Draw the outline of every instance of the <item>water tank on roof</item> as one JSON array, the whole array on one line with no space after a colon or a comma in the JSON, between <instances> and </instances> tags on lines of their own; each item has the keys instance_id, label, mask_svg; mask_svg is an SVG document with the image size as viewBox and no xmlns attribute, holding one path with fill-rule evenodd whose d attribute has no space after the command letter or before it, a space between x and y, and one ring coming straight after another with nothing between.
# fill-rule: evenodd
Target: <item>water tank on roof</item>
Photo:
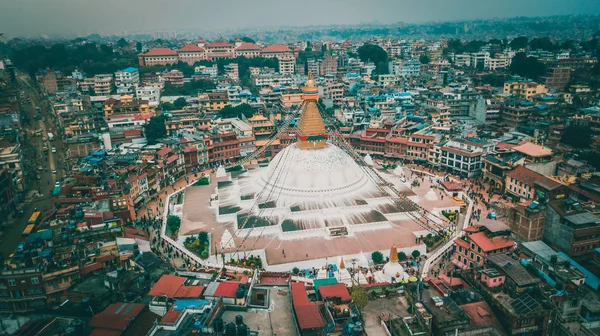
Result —
<instances>
[{"instance_id":1,"label":"water tank on roof","mask_svg":"<svg viewBox=\"0 0 600 336\"><path fill-rule=\"evenodd\" d=\"M247 336L248 334L248 327L244 323L237 325L237 336Z\"/></svg>"},{"instance_id":2,"label":"water tank on roof","mask_svg":"<svg viewBox=\"0 0 600 336\"><path fill-rule=\"evenodd\" d=\"M228 323L225 328L225 336L236 336L236 325L233 323Z\"/></svg>"}]
</instances>

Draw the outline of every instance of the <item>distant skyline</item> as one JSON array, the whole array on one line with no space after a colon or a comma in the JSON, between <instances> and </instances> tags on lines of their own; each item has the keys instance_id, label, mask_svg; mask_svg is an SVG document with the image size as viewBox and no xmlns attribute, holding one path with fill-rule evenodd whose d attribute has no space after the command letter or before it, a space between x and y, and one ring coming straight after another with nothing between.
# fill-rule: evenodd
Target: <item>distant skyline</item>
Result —
<instances>
[{"instance_id":1,"label":"distant skyline","mask_svg":"<svg viewBox=\"0 0 600 336\"><path fill-rule=\"evenodd\" d=\"M376 21L383 24L399 22L415 23L516 17L521 16L541 16L587 14L600 14L600 0L501 0L422 0L418 1L400 0L293 0L255 0L251 1L231 0L212 1L200 0L7 0L0 0L0 32L9 36L60 35L84 35L94 33L148 32L165 30L206 31L219 31L228 29L339 24L356 24Z\"/></svg>"}]
</instances>

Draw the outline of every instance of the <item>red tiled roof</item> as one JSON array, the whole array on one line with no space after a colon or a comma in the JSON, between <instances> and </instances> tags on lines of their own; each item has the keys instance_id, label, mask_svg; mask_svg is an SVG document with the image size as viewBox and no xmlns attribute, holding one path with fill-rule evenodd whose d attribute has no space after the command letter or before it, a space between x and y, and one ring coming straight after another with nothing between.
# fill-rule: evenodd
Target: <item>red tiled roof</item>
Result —
<instances>
[{"instance_id":1,"label":"red tiled roof","mask_svg":"<svg viewBox=\"0 0 600 336\"><path fill-rule=\"evenodd\" d=\"M444 188L449 191L462 191L463 189L460 185L454 182L448 181L446 181L441 183Z\"/></svg>"},{"instance_id":2,"label":"red tiled roof","mask_svg":"<svg viewBox=\"0 0 600 336\"><path fill-rule=\"evenodd\" d=\"M85 275L85 274L93 272L99 270L103 268L103 265L100 263L96 262L96 263L91 264L84 267L80 269L80 275Z\"/></svg>"},{"instance_id":3,"label":"red tiled roof","mask_svg":"<svg viewBox=\"0 0 600 336\"><path fill-rule=\"evenodd\" d=\"M168 164L174 162L178 159L178 156L177 155L174 155L170 156L167 160L167 162Z\"/></svg>"},{"instance_id":4,"label":"red tiled roof","mask_svg":"<svg viewBox=\"0 0 600 336\"><path fill-rule=\"evenodd\" d=\"M199 298L202 294L205 288L204 286L181 286L174 296L174 298Z\"/></svg>"},{"instance_id":5,"label":"red tiled roof","mask_svg":"<svg viewBox=\"0 0 600 336\"><path fill-rule=\"evenodd\" d=\"M295 310L299 326L301 330L321 328L325 325L320 311L317 302L311 302L310 304L305 306L295 307Z\"/></svg>"},{"instance_id":6,"label":"red tiled roof","mask_svg":"<svg viewBox=\"0 0 600 336\"><path fill-rule=\"evenodd\" d=\"M103 311L95 315L88 325L95 328L100 328L124 331L131 321L141 313L146 306L147 305L120 302L120 303L111 304Z\"/></svg>"},{"instance_id":7,"label":"red tiled roof","mask_svg":"<svg viewBox=\"0 0 600 336\"><path fill-rule=\"evenodd\" d=\"M512 247L516 245L514 241L509 237L503 237L503 236L488 238L485 232L478 232L468 236L471 240L485 252L495 251L496 250L509 247Z\"/></svg>"},{"instance_id":8,"label":"red tiled roof","mask_svg":"<svg viewBox=\"0 0 600 336\"><path fill-rule=\"evenodd\" d=\"M157 155L162 156L163 156L167 155L170 151L170 149L166 147L162 149L157 152Z\"/></svg>"},{"instance_id":9,"label":"red tiled roof","mask_svg":"<svg viewBox=\"0 0 600 336\"><path fill-rule=\"evenodd\" d=\"M454 239L454 242L458 245L462 246L462 247L467 249L469 248L469 244L467 242L462 239L458 238Z\"/></svg>"},{"instance_id":10,"label":"red tiled roof","mask_svg":"<svg viewBox=\"0 0 600 336\"><path fill-rule=\"evenodd\" d=\"M144 240L148 240L148 236L143 230L139 230L131 227L124 227L124 234L125 238L139 238Z\"/></svg>"},{"instance_id":11,"label":"red tiled roof","mask_svg":"<svg viewBox=\"0 0 600 336\"><path fill-rule=\"evenodd\" d=\"M221 282L216 289L214 295L216 297L222 296L228 298L235 298L236 296L236 291L238 288L240 284L237 282L226 281L228 282Z\"/></svg>"},{"instance_id":12,"label":"red tiled roof","mask_svg":"<svg viewBox=\"0 0 600 336\"><path fill-rule=\"evenodd\" d=\"M121 331L105 329L106 328L96 328L88 335L91 336L119 336L123 333Z\"/></svg>"},{"instance_id":13,"label":"red tiled roof","mask_svg":"<svg viewBox=\"0 0 600 336\"><path fill-rule=\"evenodd\" d=\"M490 327L495 326L498 330L502 330L502 327L489 306L485 301L480 301L458 306L469 316L472 325L479 328Z\"/></svg>"},{"instance_id":14,"label":"red tiled roof","mask_svg":"<svg viewBox=\"0 0 600 336\"><path fill-rule=\"evenodd\" d=\"M186 45L177 51L181 52L198 51L203 51L204 49L194 44L186 44Z\"/></svg>"},{"instance_id":15,"label":"red tiled roof","mask_svg":"<svg viewBox=\"0 0 600 336\"><path fill-rule=\"evenodd\" d=\"M182 314L183 310L179 310L175 311L173 306L162 318L161 321L162 324L167 324L172 325L176 323L178 318Z\"/></svg>"},{"instance_id":16,"label":"red tiled roof","mask_svg":"<svg viewBox=\"0 0 600 336\"><path fill-rule=\"evenodd\" d=\"M260 51L261 49L261 47L253 43L243 43L238 47L235 49L241 51L246 50L256 50Z\"/></svg>"},{"instance_id":17,"label":"red tiled roof","mask_svg":"<svg viewBox=\"0 0 600 336\"><path fill-rule=\"evenodd\" d=\"M513 148L517 146L516 144L504 143L505 142L500 142L496 144L496 148L499 149Z\"/></svg>"},{"instance_id":18,"label":"red tiled roof","mask_svg":"<svg viewBox=\"0 0 600 336\"><path fill-rule=\"evenodd\" d=\"M148 294L150 296L161 296L165 295L169 298L173 298L176 293L185 282L187 278L171 275L163 275L152 288Z\"/></svg>"},{"instance_id":19,"label":"red tiled roof","mask_svg":"<svg viewBox=\"0 0 600 336\"><path fill-rule=\"evenodd\" d=\"M214 47L233 47L235 46L231 44L226 42L213 42L206 45L207 48Z\"/></svg>"},{"instance_id":20,"label":"red tiled roof","mask_svg":"<svg viewBox=\"0 0 600 336\"><path fill-rule=\"evenodd\" d=\"M143 56L158 56L173 55L171 56L177 55L177 52L169 48L152 48L152 49L147 52L148 53L143 54Z\"/></svg>"},{"instance_id":21,"label":"red tiled roof","mask_svg":"<svg viewBox=\"0 0 600 336\"><path fill-rule=\"evenodd\" d=\"M319 292L324 301L327 298L340 298L342 302L347 302L352 300L347 288L345 284L332 284L330 285L319 286Z\"/></svg>"},{"instance_id":22,"label":"red tiled roof","mask_svg":"<svg viewBox=\"0 0 600 336\"><path fill-rule=\"evenodd\" d=\"M287 46L285 45L269 45L262 50L263 53L278 53L289 52L293 51Z\"/></svg>"},{"instance_id":23,"label":"red tiled roof","mask_svg":"<svg viewBox=\"0 0 600 336\"><path fill-rule=\"evenodd\" d=\"M141 130L125 130L123 133L124 136L140 136L142 134Z\"/></svg>"},{"instance_id":24,"label":"red tiled roof","mask_svg":"<svg viewBox=\"0 0 600 336\"><path fill-rule=\"evenodd\" d=\"M506 176L513 178L516 180L532 187L538 184L543 187L549 190L552 190L561 186L561 184L545 176L523 166L516 166L514 169L506 173Z\"/></svg>"},{"instance_id":25,"label":"red tiled roof","mask_svg":"<svg viewBox=\"0 0 600 336\"><path fill-rule=\"evenodd\" d=\"M307 305L309 304L309 300L305 290L305 287L303 283L299 283L295 282L291 284L291 291L292 301L295 307L296 306Z\"/></svg>"}]
</instances>

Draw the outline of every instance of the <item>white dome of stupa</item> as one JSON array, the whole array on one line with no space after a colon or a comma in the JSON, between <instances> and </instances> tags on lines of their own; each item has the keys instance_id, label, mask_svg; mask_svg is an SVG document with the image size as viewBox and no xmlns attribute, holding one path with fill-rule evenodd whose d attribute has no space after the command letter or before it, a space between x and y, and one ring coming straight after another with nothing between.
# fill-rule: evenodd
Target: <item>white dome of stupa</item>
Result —
<instances>
[{"instance_id":1,"label":"white dome of stupa","mask_svg":"<svg viewBox=\"0 0 600 336\"><path fill-rule=\"evenodd\" d=\"M371 156L369 155L371 154L367 154L364 158L365 163L370 166L373 166L374 164L374 162Z\"/></svg>"},{"instance_id":2,"label":"white dome of stupa","mask_svg":"<svg viewBox=\"0 0 600 336\"><path fill-rule=\"evenodd\" d=\"M396 168L393 170L393 174L396 176L404 176L404 173L402 168L400 164L398 164Z\"/></svg>"},{"instance_id":3,"label":"white dome of stupa","mask_svg":"<svg viewBox=\"0 0 600 336\"><path fill-rule=\"evenodd\" d=\"M294 144L287 147L277 154L263 173L259 182L265 189L265 194L273 193L279 195L309 198L344 196L362 188L369 182L368 177L350 155L335 145L329 144L326 147L312 150L304 150Z\"/></svg>"},{"instance_id":4,"label":"white dome of stupa","mask_svg":"<svg viewBox=\"0 0 600 336\"><path fill-rule=\"evenodd\" d=\"M396 245L394 244L390 251L389 261L384 266L382 270L375 273L375 277L378 282L390 282L388 283L398 282L408 279L408 275L400 264L398 258Z\"/></svg>"}]
</instances>

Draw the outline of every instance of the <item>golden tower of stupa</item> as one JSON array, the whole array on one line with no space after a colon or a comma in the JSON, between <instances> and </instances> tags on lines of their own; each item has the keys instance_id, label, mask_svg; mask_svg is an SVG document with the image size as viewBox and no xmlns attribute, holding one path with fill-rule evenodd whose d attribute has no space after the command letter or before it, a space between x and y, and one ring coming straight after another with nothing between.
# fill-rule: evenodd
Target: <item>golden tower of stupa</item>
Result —
<instances>
[{"instance_id":1,"label":"golden tower of stupa","mask_svg":"<svg viewBox=\"0 0 600 336\"><path fill-rule=\"evenodd\" d=\"M297 134L298 138L297 146L301 149L319 149L327 147L327 136L324 122L318 109L317 102L319 98L318 90L313 77L312 72L309 72L307 81L305 85L302 89L303 94L302 97L305 102L305 106L299 121Z\"/></svg>"}]
</instances>

